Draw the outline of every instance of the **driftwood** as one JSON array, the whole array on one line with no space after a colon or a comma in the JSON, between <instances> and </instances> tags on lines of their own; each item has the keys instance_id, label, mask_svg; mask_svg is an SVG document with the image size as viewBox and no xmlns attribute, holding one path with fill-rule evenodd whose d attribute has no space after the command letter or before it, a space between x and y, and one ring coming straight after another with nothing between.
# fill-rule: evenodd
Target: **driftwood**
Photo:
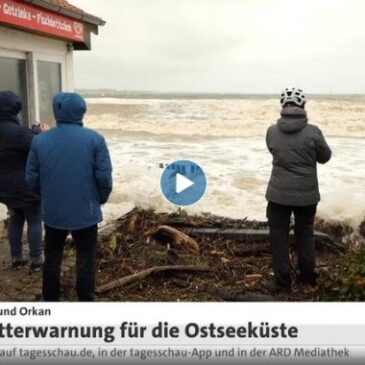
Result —
<instances>
[{"instance_id":1,"label":"driftwood","mask_svg":"<svg viewBox=\"0 0 365 365\"><path fill-rule=\"evenodd\" d=\"M184 230L189 235L201 237L201 236L208 237L223 237L223 238L240 240L249 242L252 241L260 241L268 239L269 235L269 229L230 229L208 228L192 228ZM333 240L327 235L321 232L315 231L314 234L314 238L318 241L322 241L333 242ZM289 236L292 241L294 240L294 233L292 230L289 235Z\"/></svg>"},{"instance_id":2,"label":"driftwood","mask_svg":"<svg viewBox=\"0 0 365 365\"><path fill-rule=\"evenodd\" d=\"M238 244L232 249L235 255L239 256L244 257L255 255L260 255L271 252L270 251L270 245L267 243L255 243L251 244Z\"/></svg>"},{"instance_id":3,"label":"driftwood","mask_svg":"<svg viewBox=\"0 0 365 365\"><path fill-rule=\"evenodd\" d=\"M153 274L164 272L184 271L191 272L207 272L212 270L207 267L203 267L182 265L176 265L174 266L162 266L154 267L141 271L137 273L120 278L111 282L107 284L103 285L96 289L96 293L99 294L105 293L118 287L124 287L133 283L139 281L143 280Z\"/></svg>"},{"instance_id":4,"label":"driftwood","mask_svg":"<svg viewBox=\"0 0 365 365\"><path fill-rule=\"evenodd\" d=\"M187 234L194 237L211 238L217 238L221 237L230 240L235 240L244 242L249 243L254 242L267 241L269 237L269 229L231 229L209 228L188 228L183 230ZM324 233L318 231L314 231L314 238L319 249L323 249L326 248L332 251L336 252L340 252L344 251L344 247L337 243L328 235ZM289 239L292 244L295 243L295 236L293 231L291 230L289 234Z\"/></svg>"},{"instance_id":5,"label":"driftwood","mask_svg":"<svg viewBox=\"0 0 365 365\"><path fill-rule=\"evenodd\" d=\"M136 232L138 217L138 216L139 215L136 214L132 215L132 216L128 225L128 232L134 233L135 232Z\"/></svg>"},{"instance_id":6,"label":"driftwood","mask_svg":"<svg viewBox=\"0 0 365 365\"><path fill-rule=\"evenodd\" d=\"M184 218L175 218L173 219L171 218L161 222L160 224L170 226L175 228L180 227L186 228L189 227L193 228L195 227L199 227L199 223L190 220L186 220L186 218L182 217Z\"/></svg>"},{"instance_id":7,"label":"driftwood","mask_svg":"<svg viewBox=\"0 0 365 365\"><path fill-rule=\"evenodd\" d=\"M253 286L255 285L262 280L263 276L262 274L249 274L244 277L244 281L245 285L249 286Z\"/></svg>"},{"instance_id":8,"label":"driftwood","mask_svg":"<svg viewBox=\"0 0 365 365\"><path fill-rule=\"evenodd\" d=\"M186 234L176 229L166 225L161 225L153 232L152 232L151 236L158 241L163 242L169 243L177 247L184 247L197 254L201 252L198 243L193 239Z\"/></svg>"},{"instance_id":9,"label":"driftwood","mask_svg":"<svg viewBox=\"0 0 365 365\"><path fill-rule=\"evenodd\" d=\"M228 302L273 302L279 300L273 296L264 294L260 292L254 292L243 290L242 291L238 290L230 290L226 288L219 288L212 291L212 294L219 297L221 299Z\"/></svg>"}]
</instances>

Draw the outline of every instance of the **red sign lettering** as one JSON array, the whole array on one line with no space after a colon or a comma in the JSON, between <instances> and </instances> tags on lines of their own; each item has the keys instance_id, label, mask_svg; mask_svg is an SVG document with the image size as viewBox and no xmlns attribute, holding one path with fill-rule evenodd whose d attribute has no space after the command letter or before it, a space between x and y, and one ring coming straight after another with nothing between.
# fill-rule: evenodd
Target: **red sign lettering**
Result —
<instances>
[{"instance_id":1,"label":"red sign lettering","mask_svg":"<svg viewBox=\"0 0 365 365\"><path fill-rule=\"evenodd\" d=\"M49 11L14 0L0 0L0 23L4 23L13 25L39 32L75 41L84 41L85 33L84 24L72 19Z\"/></svg>"}]
</instances>

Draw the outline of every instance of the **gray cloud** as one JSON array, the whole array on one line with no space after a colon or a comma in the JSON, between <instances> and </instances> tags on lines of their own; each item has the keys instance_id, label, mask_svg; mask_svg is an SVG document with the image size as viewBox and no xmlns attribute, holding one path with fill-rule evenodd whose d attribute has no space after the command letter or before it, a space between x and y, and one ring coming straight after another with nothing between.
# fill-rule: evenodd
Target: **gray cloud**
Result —
<instances>
[{"instance_id":1,"label":"gray cloud","mask_svg":"<svg viewBox=\"0 0 365 365\"><path fill-rule=\"evenodd\" d=\"M75 53L75 70L76 86L89 88L106 87L130 90L233 92L275 92L288 85L299 85L309 92L340 92L365 93L365 80L362 76L365 62L365 30L362 17L365 9L365 2L360 0L307 0L299 5L287 0L69 0L89 12L103 17L108 24L100 29L100 35L93 38L93 51Z\"/></svg>"}]
</instances>

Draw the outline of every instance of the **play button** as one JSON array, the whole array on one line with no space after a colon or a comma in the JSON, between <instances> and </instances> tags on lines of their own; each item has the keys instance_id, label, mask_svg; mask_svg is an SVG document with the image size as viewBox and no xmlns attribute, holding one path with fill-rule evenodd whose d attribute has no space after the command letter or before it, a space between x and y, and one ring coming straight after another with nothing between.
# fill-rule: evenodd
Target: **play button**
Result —
<instances>
[{"instance_id":1,"label":"play button","mask_svg":"<svg viewBox=\"0 0 365 365\"><path fill-rule=\"evenodd\" d=\"M182 206L188 206L194 204L200 200L205 192L207 184L206 177L201 167L193 161L185 160L180 160L169 164L165 169L161 177L161 190L166 199L175 205Z\"/></svg>"},{"instance_id":2,"label":"play button","mask_svg":"<svg viewBox=\"0 0 365 365\"><path fill-rule=\"evenodd\" d=\"M178 194L184 191L190 187L194 185L194 182L189 179L185 178L184 176L178 173L176 175L176 193Z\"/></svg>"}]
</instances>

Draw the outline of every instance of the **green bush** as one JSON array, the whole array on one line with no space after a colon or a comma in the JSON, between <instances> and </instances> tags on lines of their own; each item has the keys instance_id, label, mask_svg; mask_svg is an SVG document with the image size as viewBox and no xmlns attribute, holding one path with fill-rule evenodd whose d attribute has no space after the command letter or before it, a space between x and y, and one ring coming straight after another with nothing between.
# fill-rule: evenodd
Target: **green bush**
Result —
<instances>
[{"instance_id":1,"label":"green bush","mask_svg":"<svg viewBox=\"0 0 365 365\"><path fill-rule=\"evenodd\" d=\"M320 281L321 300L328 301L365 301L365 247L362 246L353 251L347 253L334 268L327 273Z\"/></svg>"}]
</instances>

